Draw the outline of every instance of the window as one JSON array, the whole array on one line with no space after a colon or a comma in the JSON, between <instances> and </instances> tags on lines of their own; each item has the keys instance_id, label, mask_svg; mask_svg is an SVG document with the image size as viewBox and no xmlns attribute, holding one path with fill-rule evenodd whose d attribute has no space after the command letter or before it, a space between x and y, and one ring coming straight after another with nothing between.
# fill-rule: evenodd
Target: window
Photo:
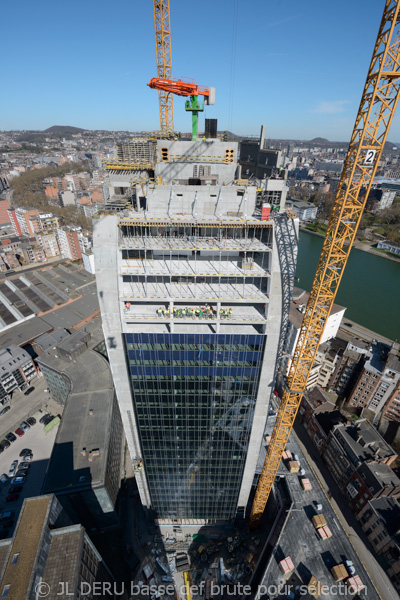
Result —
<instances>
[{"instance_id":1,"label":"window","mask_svg":"<svg viewBox=\"0 0 400 600\"><path fill-rule=\"evenodd\" d=\"M8 585L4 585L1 596L1 598L7 598L9 593L10 588L10 584L6 584Z\"/></svg>"},{"instance_id":2,"label":"window","mask_svg":"<svg viewBox=\"0 0 400 600\"><path fill-rule=\"evenodd\" d=\"M13 565L17 564L19 556L19 553L15 553L13 556L11 561L11 565Z\"/></svg>"},{"instance_id":3,"label":"window","mask_svg":"<svg viewBox=\"0 0 400 600\"><path fill-rule=\"evenodd\" d=\"M168 162L169 160L169 152L168 148L164 148L166 147L162 148L161 149L161 161L164 162Z\"/></svg>"}]
</instances>

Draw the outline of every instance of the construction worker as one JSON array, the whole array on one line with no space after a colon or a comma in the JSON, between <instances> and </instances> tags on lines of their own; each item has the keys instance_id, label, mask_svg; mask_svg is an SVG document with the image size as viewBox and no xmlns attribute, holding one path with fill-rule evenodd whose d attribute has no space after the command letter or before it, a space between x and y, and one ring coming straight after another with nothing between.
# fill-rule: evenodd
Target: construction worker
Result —
<instances>
[{"instance_id":1,"label":"construction worker","mask_svg":"<svg viewBox=\"0 0 400 600\"><path fill-rule=\"evenodd\" d=\"M232 316L232 308L229 308L228 315L229 313L229 318L233 317Z\"/></svg>"}]
</instances>

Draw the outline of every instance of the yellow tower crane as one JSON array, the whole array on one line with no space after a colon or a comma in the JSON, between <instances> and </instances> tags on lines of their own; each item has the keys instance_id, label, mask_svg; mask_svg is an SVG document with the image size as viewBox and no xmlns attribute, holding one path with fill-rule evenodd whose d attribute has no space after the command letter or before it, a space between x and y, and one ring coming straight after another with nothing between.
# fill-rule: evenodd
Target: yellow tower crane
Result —
<instances>
[{"instance_id":1,"label":"yellow tower crane","mask_svg":"<svg viewBox=\"0 0 400 600\"><path fill-rule=\"evenodd\" d=\"M170 17L169 0L153 0L156 50L157 64L157 77L163 79L172 80L171 50L170 27ZM159 90L160 129L163 134L169 134L174 132L173 95L167 91Z\"/></svg>"},{"instance_id":2,"label":"yellow tower crane","mask_svg":"<svg viewBox=\"0 0 400 600\"><path fill-rule=\"evenodd\" d=\"M353 132L351 138L330 220L299 336L287 377L283 395L250 514L250 527L255 528L259 523L263 513L305 389L327 319L330 313L362 215L394 114L399 97L400 79L400 29L399 18L400 0L386 0L382 19Z\"/></svg>"}]
</instances>

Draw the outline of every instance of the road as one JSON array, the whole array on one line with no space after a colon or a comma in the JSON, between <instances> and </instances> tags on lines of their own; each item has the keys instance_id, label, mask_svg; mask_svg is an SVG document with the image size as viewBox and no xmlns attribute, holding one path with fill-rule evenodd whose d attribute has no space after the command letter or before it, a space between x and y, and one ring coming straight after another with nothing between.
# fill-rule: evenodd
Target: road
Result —
<instances>
[{"instance_id":1,"label":"road","mask_svg":"<svg viewBox=\"0 0 400 600\"><path fill-rule=\"evenodd\" d=\"M322 459L319 455L303 426L299 422L295 422L294 433L301 448L310 466L327 496L333 509L345 532L350 542L362 563L380 596L385 600L399 600L399 596L386 574L373 555L373 549L368 539L364 533L354 514L351 510L336 483Z\"/></svg>"}]
</instances>

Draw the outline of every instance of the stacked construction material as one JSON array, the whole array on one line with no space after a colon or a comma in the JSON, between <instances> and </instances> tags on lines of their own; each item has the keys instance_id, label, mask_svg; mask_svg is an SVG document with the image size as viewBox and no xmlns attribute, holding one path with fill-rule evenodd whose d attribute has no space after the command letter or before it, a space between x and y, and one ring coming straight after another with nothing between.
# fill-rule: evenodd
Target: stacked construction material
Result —
<instances>
[{"instance_id":1,"label":"stacked construction material","mask_svg":"<svg viewBox=\"0 0 400 600\"><path fill-rule=\"evenodd\" d=\"M307 587L307 589L310 595L311 595L316 599L320 597L321 593L321 584L318 579L314 576L312 576L309 583Z\"/></svg>"},{"instance_id":2,"label":"stacked construction material","mask_svg":"<svg viewBox=\"0 0 400 600\"><path fill-rule=\"evenodd\" d=\"M288 467L289 471L291 474L296 473L298 473L300 468L299 463L296 461L289 461L288 463Z\"/></svg>"},{"instance_id":3,"label":"stacked construction material","mask_svg":"<svg viewBox=\"0 0 400 600\"><path fill-rule=\"evenodd\" d=\"M285 460L292 460L292 455L290 451L289 450L285 450L282 455L282 458Z\"/></svg>"},{"instance_id":4,"label":"stacked construction material","mask_svg":"<svg viewBox=\"0 0 400 600\"><path fill-rule=\"evenodd\" d=\"M279 566L282 572L285 576L290 575L294 569L294 566L292 561L290 557L286 557L286 558L281 561L280 560Z\"/></svg>"},{"instance_id":5,"label":"stacked construction material","mask_svg":"<svg viewBox=\"0 0 400 600\"><path fill-rule=\"evenodd\" d=\"M321 540L324 540L329 538L332 537L332 533L328 526L324 526L326 527L319 527L317 530Z\"/></svg>"},{"instance_id":6,"label":"stacked construction material","mask_svg":"<svg viewBox=\"0 0 400 600\"><path fill-rule=\"evenodd\" d=\"M309 479L305 478L302 478L301 480L301 484L303 488L303 490L307 491L311 491L312 490L312 486Z\"/></svg>"},{"instance_id":7,"label":"stacked construction material","mask_svg":"<svg viewBox=\"0 0 400 600\"><path fill-rule=\"evenodd\" d=\"M365 586L358 575L354 575L354 576L349 578L346 582L346 586L348 587L350 593L353 594L359 593L361 591L365 588Z\"/></svg>"},{"instance_id":8,"label":"stacked construction material","mask_svg":"<svg viewBox=\"0 0 400 600\"><path fill-rule=\"evenodd\" d=\"M322 514L317 514L319 515L314 515L312 518L312 522L316 530L317 529L322 527L326 527L327 523L326 519L325 518Z\"/></svg>"},{"instance_id":9,"label":"stacked construction material","mask_svg":"<svg viewBox=\"0 0 400 600\"><path fill-rule=\"evenodd\" d=\"M348 577L348 573L346 568L343 563L335 566L331 569L331 573L336 582L342 581Z\"/></svg>"}]
</instances>

